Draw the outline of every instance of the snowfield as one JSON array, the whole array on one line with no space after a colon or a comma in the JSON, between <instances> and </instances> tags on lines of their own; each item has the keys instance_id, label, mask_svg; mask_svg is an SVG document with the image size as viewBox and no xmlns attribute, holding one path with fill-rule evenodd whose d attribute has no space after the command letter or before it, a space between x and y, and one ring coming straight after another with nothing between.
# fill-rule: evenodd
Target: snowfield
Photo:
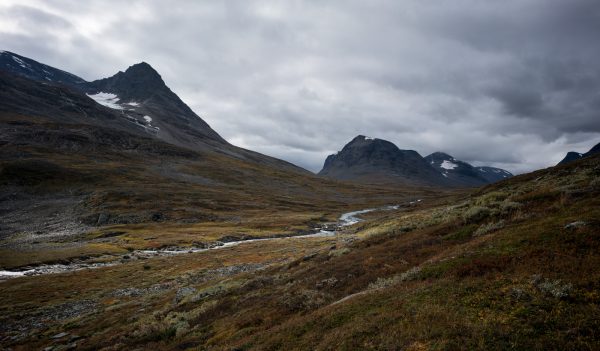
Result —
<instances>
[{"instance_id":1,"label":"snowfield","mask_svg":"<svg viewBox=\"0 0 600 351\"><path fill-rule=\"evenodd\" d=\"M123 110L123 106L122 108L117 102L119 101L119 98L116 94L100 92L96 94L86 94L86 95L94 100L98 103L104 106L114 109Z\"/></svg>"},{"instance_id":2,"label":"snowfield","mask_svg":"<svg viewBox=\"0 0 600 351\"><path fill-rule=\"evenodd\" d=\"M444 160L440 166L442 168L449 170L455 169L458 165L450 161L446 160Z\"/></svg>"}]
</instances>

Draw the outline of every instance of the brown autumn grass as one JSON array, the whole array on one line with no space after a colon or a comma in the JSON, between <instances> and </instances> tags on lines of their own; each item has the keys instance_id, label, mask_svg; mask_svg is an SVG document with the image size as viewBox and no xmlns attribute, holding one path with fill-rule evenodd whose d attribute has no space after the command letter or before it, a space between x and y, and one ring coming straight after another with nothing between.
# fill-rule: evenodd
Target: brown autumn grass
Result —
<instances>
[{"instance_id":1,"label":"brown autumn grass","mask_svg":"<svg viewBox=\"0 0 600 351\"><path fill-rule=\"evenodd\" d=\"M67 152L30 145L7 145L3 151L25 155L16 162L8 157L0 159L3 186L19 186L35 199L48 195L84 198L77 217L91 222L93 228L69 242L46 242L38 248L2 250L1 265L14 266L116 252L132 248L193 245L195 241L209 242L227 235L269 236L309 228L313 223L332 220L342 212L423 197L424 203L396 211L368 214L368 222L360 223L336 238L290 239L251 243L209 252L135 261L112 267L46 276L20 278L0 283L0 346L17 350L41 349L51 345L61 348L75 341L79 349L177 350L194 349L322 350L467 349L599 349L600 257L599 157L514 178L464 195L457 193L444 198L429 189L395 189L339 183L261 167L211 154L186 160L134 152ZM95 226L94 221L103 212L116 222ZM36 118L39 128L59 128ZM31 169L32 164L47 172L42 178ZM176 297L183 288L192 288L190 295ZM69 332L69 337L51 338L60 332ZM104 234L117 231L123 234L101 238ZM72 133L78 133L83 126L72 126ZM567 224L580 221L584 223L566 228Z\"/></svg>"},{"instance_id":2,"label":"brown autumn grass","mask_svg":"<svg viewBox=\"0 0 600 351\"><path fill-rule=\"evenodd\" d=\"M17 279L0 284L4 323L14 322L19 316L31 316L46 308L83 300L97 301L94 311L69 319L53 321L22 339L2 342L16 350L62 343L49 337L62 330L83 337L76 342L80 349L143 349L284 350L519 349L599 349L600 311L600 216L599 157L522 176L477 191L468 196L386 212L370 214L369 219L336 238L302 240L290 239L249 244L210 252L136 262L113 267L58 275ZM267 264L258 270L206 278L202 274L212 269L251 263ZM154 294L116 298L112 292L129 287L146 287L165 283L169 287ZM193 293L178 300L175 293L184 286L195 289Z\"/></svg>"}]
</instances>

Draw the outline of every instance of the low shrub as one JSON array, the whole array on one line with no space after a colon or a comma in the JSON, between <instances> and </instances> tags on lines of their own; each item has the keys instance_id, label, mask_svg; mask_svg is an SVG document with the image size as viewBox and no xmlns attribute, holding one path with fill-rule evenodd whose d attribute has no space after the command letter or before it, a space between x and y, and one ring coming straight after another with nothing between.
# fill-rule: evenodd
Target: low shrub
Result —
<instances>
[{"instance_id":1,"label":"low shrub","mask_svg":"<svg viewBox=\"0 0 600 351\"><path fill-rule=\"evenodd\" d=\"M416 266L398 275L393 276L388 278L378 278L376 281L369 284L368 289L372 290L379 289L391 286L401 282L406 281L414 280L418 275L421 271L421 267Z\"/></svg>"},{"instance_id":2,"label":"low shrub","mask_svg":"<svg viewBox=\"0 0 600 351\"><path fill-rule=\"evenodd\" d=\"M560 280L552 280L548 279L536 274L532 277L530 281L532 285L545 295L550 296L557 298L565 298L569 297L573 289L572 284L568 283L564 283Z\"/></svg>"},{"instance_id":3,"label":"low shrub","mask_svg":"<svg viewBox=\"0 0 600 351\"><path fill-rule=\"evenodd\" d=\"M511 201L504 201L504 202L500 204L500 210L503 215L508 215L513 213L522 208L522 204L517 202Z\"/></svg>"},{"instance_id":4,"label":"low shrub","mask_svg":"<svg viewBox=\"0 0 600 351\"><path fill-rule=\"evenodd\" d=\"M348 248L342 248L340 249L336 249L332 250L329 252L329 256L334 257L338 257L346 254L350 252L351 250Z\"/></svg>"},{"instance_id":5,"label":"low shrub","mask_svg":"<svg viewBox=\"0 0 600 351\"><path fill-rule=\"evenodd\" d=\"M463 214L463 218L466 223L473 223L478 222L486 218L490 215L491 212L489 208L480 206L474 206L470 208Z\"/></svg>"},{"instance_id":6,"label":"low shrub","mask_svg":"<svg viewBox=\"0 0 600 351\"><path fill-rule=\"evenodd\" d=\"M505 192L499 191L494 191L487 194L481 196L476 200L476 204L480 206L493 206L502 201L503 201L508 198L509 194Z\"/></svg>"},{"instance_id":7,"label":"low shrub","mask_svg":"<svg viewBox=\"0 0 600 351\"><path fill-rule=\"evenodd\" d=\"M477 236L484 235L503 228L505 225L505 220L501 220L497 222L493 222L482 225L474 232L473 236Z\"/></svg>"},{"instance_id":8,"label":"low shrub","mask_svg":"<svg viewBox=\"0 0 600 351\"><path fill-rule=\"evenodd\" d=\"M470 224L472 225L468 225L460 227L457 231L453 232L450 233L444 236L443 239L448 240L462 240L471 238L473 234L478 228L476 224Z\"/></svg>"}]
</instances>

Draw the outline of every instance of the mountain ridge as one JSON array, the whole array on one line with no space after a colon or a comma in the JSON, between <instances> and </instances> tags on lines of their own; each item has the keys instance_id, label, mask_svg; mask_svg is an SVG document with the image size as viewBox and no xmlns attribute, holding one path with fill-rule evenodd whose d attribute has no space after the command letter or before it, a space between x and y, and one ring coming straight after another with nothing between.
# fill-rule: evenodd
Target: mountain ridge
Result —
<instances>
[{"instance_id":1,"label":"mountain ridge","mask_svg":"<svg viewBox=\"0 0 600 351\"><path fill-rule=\"evenodd\" d=\"M442 152L435 152L425 157L426 160L446 177L452 181L454 185L471 187L484 185L514 176L511 173L502 169L491 167L476 167L464 161L458 160L446 153Z\"/></svg>"},{"instance_id":2,"label":"mountain ridge","mask_svg":"<svg viewBox=\"0 0 600 351\"><path fill-rule=\"evenodd\" d=\"M322 176L343 180L360 180L368 182L389 182L399 181L409 184L432 185L447 183L441 175L437 172L414 150L402 150L392 143L385 140L359 135L344 146L342 150L336 154L328 156L322 169L318 174Z\"/></svg>"},{"instance_id":3,"label":"mountain ridge","mask_svg":"<svg viewBox=\"0 0 600 351\"><path fill-rule=\"evenodd\" d=\"M25 77L30 79L47 82L52 82L66 85L74 87L86 82L83 78L66 71L56 68L21 55L8 51L4 51L0 50L0 70L11 72Z\"/></svg>"},{"instance_id":4,"label":"mountain ridge","mask_svg":"<svg viewBox=\"0 0 600 351\"><path fill-rule=\"evenodd\" d=\"M598 143L585 153L581 153L572 151L568 152L565 156L557 165L561 165L576 161L582 158L590 156L597 153L600 153L600 143Z\"/></svg>"},{"instance_id":5,"label":"mountain ridge","mask_svg":"<svg viewBox=\"0 0 600 351\"><path fill-rule=\"evenodd\" d=\"M319 175L342 180L350 180L366 182L397 183L415 184L446 187L470 187L484 185L513 176L510 172L501 169L490 167L475 167L463 161L457 160L449 154L442 152L435 152L425 157L413 150L402 150L392 143L386 140L359 135L347 143L338 153L327 156Z\"/></svg>"}]
</instances>

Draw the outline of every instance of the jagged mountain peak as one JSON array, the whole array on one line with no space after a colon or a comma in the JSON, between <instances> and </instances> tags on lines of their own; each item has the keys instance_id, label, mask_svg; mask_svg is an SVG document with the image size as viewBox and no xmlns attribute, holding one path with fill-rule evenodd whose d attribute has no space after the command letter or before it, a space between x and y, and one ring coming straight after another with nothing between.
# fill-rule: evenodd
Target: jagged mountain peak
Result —
<instances>
[{"instance_id":1,"label":"jagged mountain peak","mask_svg":"<svg viewBox=\"0 0 600 351\"><path fill-rule=\"evenodd\" d=\"M158 75L158 73L151 65L144 61L131 65L126 71L129 72L139 71L140 72L153 73Z\"/></svg>"},{"instance_id":2,"label":"jagged mountain peak","mask_svg":"<svg viewBox=\"0 0 600 351\"><path fill-rule=\"evenodd\" d=\"M92 93L103 92L112 93L117 95L123 99L136 100L143 100L159 93L166 93L170 95L174 95L166 85L159 73L150 65L145 62L141 62L128 67L124 72L120 71L116 74L110 77L94 81L88 84L88 88Z\"/></svg>"},{"instance_id":3,"label":"jagged mountain peak","mask_svg":"<svg viewBox=\"0 0 600 351\"><path fill-rule=\"evenodd\" d=\"M143 61L127 68L126 72L123 72L123 76L130 80L133 80L147 83L149 82L162 85L166 87L165 83L159 73L149 64Z\"/></svg>"}]
</instances>

